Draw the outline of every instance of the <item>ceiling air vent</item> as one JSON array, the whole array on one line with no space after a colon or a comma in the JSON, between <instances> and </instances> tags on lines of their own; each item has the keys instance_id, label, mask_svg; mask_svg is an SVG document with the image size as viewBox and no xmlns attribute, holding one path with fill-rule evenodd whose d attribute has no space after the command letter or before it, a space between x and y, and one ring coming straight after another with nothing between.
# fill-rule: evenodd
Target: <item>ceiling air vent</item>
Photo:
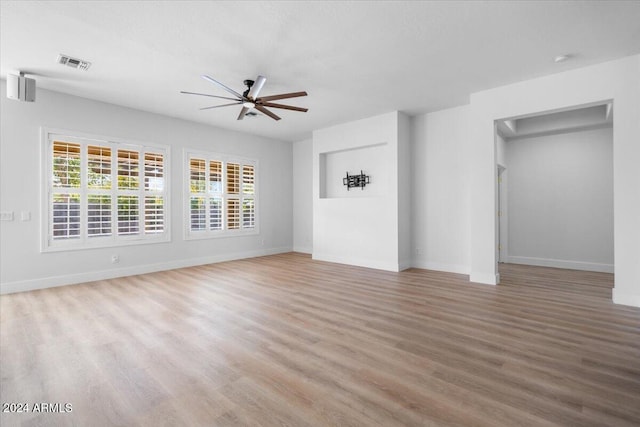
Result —
<instances>
[{"instance_id":1,"label":"ceiling air vent","mask_svg":"<svg viewBox=\"0 0 640 427\"><path fill-rule=\"evenodd\" d=\"M59 54L57 60L58 64L66 65L70 67L86 71L91 66L90 62L74 58L68 56L63 54Z\"/></svg>"}]
</instances>

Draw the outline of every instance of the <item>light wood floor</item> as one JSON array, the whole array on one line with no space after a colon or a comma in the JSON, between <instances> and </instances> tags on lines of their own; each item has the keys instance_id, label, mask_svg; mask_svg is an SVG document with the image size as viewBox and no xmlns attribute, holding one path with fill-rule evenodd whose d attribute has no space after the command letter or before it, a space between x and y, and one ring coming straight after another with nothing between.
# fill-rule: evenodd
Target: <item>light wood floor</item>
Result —
<instances>
[{"instance_id":1,"label":"light wood floor","mask_svg":"<svg viewBox=\"0 0 640 427\"><path fill-rule=\"evenodd\" d=\"M304 254L285 254L10 295L0 297L1 402L72 403L74 412L53 414L0 414L1 425L154 426L168 425L357 426L640 426L640 309L610 303L611 276L522 266L501 266L504 283L496 287L469 283L466 276L415 269L394 273L313 261Z\"/></svg>"}]
</instances>

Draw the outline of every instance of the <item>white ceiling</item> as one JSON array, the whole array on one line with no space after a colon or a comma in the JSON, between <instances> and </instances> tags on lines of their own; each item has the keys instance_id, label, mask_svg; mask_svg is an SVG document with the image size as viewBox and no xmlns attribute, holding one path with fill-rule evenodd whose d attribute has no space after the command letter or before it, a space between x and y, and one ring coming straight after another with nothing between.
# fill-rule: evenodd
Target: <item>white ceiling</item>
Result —
<instances>
[{"instance_id":1,"label":"white ceiling","mask_svg":"<svg viewBox=\"0 0 640 427\"><path fill-rule=\"evenodd\" d=\"M221 127L286 140L309 138L313 130L394 110L415 114L465 104L471 92L640 53L640 1L616 2L612 1L382 2L365 1L341 2L101 1L60 2L52 1L1 1L0 70L2 77L20 70L36 78L38 87ZM199 77L206 73L241 93L244 80L262 74L268 79L260 95L306 90L310 96L282 102L309 108L309 113L273 110L284 119L277 122L263 115L237 122L239 106L200 111L199 108L216 104L207 98L179 94L181 90L228 96L224 91ZM92 62L92 67L86 72L56 64L59 52ZM563 63L553 63L553 56L569 52L574 58Z\"/></svg>"}]
</instances>

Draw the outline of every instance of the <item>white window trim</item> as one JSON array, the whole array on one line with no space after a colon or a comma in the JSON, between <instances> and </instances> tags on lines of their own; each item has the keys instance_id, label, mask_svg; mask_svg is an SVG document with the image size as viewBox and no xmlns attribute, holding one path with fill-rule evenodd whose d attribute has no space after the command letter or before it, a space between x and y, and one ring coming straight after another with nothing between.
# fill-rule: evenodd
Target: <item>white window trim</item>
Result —
<instances>
[{"instance_id":1,"label":"white window trim","mask_svg":"<svg viewBox=\"0 0 640 427\"><path fill-rule=\"evenodd\" d=\"M46 127L41 127L40 183L40 229L41 239L40 252L53 252L127 246L134 245L163 243L171 241L171 199L170 146L162 144L144 142L128 139L92 134L65 129ZM164 163L164 232L151 235L144 235L118 236L116 232L109 237L90 239L83 233L81 238L67 241L54 241L51 237L50 206L50 192L52 188L51 180L53 175L51 151L53 139L60 139L66 142L108 144L112 147L133 149L154 152L161 150L165 156ZM79 187L78 192L82 193L87 190ZM117 223L112 225L117 228ZM117 168L116 164L111 168Z\"/></svg>"},{"instance_id":2,"label":"white window trim","mask_svg":"<svg viewBox=\"0 0 640 427\"><path fill-rule=\"evenodd\" d=\"M223 238L256 235L260 235L260 200L259 202L260 172L259 161L256 159L222 153L184 148L183 151L184 184L183 182L183 226L185 240L196 240L218 238ZM253 197L255 205L254 215L255 217L255 226L251 229L236 229L228 230L226 227L226 197L224 205L223 226L223 230L203 230L191 231L190 208L190 161L191 157L203 158L209 160L218 160L223 162L223 188L225 188L224 194L226 195L226 162L245 164L254 166L254 193ZM240 179L242 180L242 171Z\"/></svg>"}]
</instances>

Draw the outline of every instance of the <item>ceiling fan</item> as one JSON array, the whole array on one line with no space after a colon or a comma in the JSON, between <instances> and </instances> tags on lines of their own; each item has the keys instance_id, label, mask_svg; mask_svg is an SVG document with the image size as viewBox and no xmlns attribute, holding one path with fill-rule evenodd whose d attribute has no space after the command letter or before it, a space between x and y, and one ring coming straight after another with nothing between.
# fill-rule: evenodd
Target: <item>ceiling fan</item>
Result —
<instances>
[{"instance_id":1,"label":"ceiling fan","mask_svg":"<svg viewBox=\"0 0 640 427\"><path fill-rule=\"evenodd\" d=\"M241 120L249 113L251 109L255 109L276 120L282 119L265 107L285 109L295 111L308 112L307 108L298 107L271 102L272 101L297 97L308 96L305 91L296 92L260 97L258 96L266 81L266 77L258 75L256 81L250 80L244 80L247 89L241 94L214 79L207 75L201 75L202 78L219 86L228 92L232 94L235 98L193 92L181 91L181 93L186 94L204 96L235 101L231 103L201 108L203 110L235 105L243 105L237 120Z\"/></svg>"}]
</instances>

